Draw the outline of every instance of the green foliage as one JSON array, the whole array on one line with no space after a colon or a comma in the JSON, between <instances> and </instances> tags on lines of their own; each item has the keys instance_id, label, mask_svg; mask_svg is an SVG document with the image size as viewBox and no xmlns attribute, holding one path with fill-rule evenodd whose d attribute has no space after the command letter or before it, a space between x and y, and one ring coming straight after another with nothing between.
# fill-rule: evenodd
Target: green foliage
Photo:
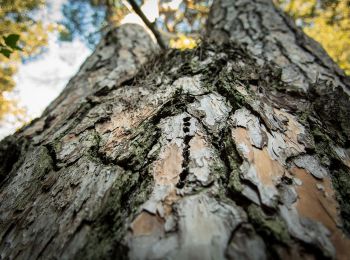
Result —
<instances>
[{"instance_id":1,"label":"green foliage","mask_svg":"<svg viewBox=\"0 0 350 260\"><path fill-rule=\"evenodd\" d=\"M253 204L248 207L248 216L250 221L254 226L256 228L257 232L262 234L272 240L278 242L287 244L291 241L286 224L277 216L269 216L265 214L261 208Z\"/></svg>"},{"instance_id":2,"label":"green foliage","mask_svg":"<svg viewBox=\"0 0 350 260\"><path fill-rule=\"evenodd\" d=\"M10 35L3 37L5 44L9 47L14 50L15 49L21 50L22 49L17 46L17 43L20 37L18 34L10 34Z\"/></svg>"},{"instance_id":3,"label":"green foliage","mask_svg":"<svg viewBox=\"0 0 350 260\"><path fill-rule=\"evenodd\" d=\"M0 3L0 73L0 121L7 114L11 114L19 118L24 118L24 109L19 109L15 100L8 98L5 92L11 92L15 85L13 77L17 70L18 66L22 61L22 60L33 56L41 52L43 46L47 45L48 33L53 29L53 25L45 25L39 21L32 18L35 17L35 12L44 6L44 0L1 0Z\"/></svg>"},{"instance_id":4,"label":"green foliage","mask_svg":"<svg viewBox=\"0 0 350 260\"><path fill-rule=\"evenodd\" d=\"M5 57L10 58L10 55L16 50L22 51L22 47L21 49L18 45L17 47L17 43L20 37L18 34L10 34L10 35L2 37L3 43L0 42L0 53L4 55Z\"/></svg>"}]
</instances>

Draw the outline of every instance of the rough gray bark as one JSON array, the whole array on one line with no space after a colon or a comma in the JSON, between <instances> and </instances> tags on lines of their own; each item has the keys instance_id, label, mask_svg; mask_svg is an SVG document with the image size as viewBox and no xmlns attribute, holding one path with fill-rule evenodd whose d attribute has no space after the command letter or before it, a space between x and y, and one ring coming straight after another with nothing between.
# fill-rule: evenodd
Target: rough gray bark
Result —
<instances>
[{"instance_id":1,"label":"rough gray bark","mask_svg":"<svg viewBox=\"0 0 350 260\"><path fill-rule=\"evenodd\" d=\"M317 43L309 39L267 0L243 1L216 0L213 5L208 24L208 41L192 51L180 52L172 50L148 60L157 50L147 35L138 26L126 25L109 33L55 102L51 104L40 118L0 143L0 221L0 245L1 259L49 259L53 258L72 259L130 258L135 259L209 259L328 258L347 259L350 241L347 235L350 230L350 151L350 105L348 80Z\"/></svg>"}]
</instances>

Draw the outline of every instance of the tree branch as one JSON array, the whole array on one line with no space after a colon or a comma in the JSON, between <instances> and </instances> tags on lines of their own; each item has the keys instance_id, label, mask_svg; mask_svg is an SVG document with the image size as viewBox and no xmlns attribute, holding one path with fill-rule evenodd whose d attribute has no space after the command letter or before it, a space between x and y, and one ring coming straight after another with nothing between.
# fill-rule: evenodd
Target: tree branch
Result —
<instances>
[{"instance_id":1,"label":"tree branch","mask_svg":"<svg viewBox=\"0 0 350 260\"><path fill-rule=\"evenodd\" d=\"M135 12L142 20L150 30L151 30L155 37L158 43L162 49L166 49L167 48L166 45L161 37L160 33L159 32L155 27L153 23L150 22L138 5L134 0L127 0L132 7Z\"/></svg>"}]
</instances>

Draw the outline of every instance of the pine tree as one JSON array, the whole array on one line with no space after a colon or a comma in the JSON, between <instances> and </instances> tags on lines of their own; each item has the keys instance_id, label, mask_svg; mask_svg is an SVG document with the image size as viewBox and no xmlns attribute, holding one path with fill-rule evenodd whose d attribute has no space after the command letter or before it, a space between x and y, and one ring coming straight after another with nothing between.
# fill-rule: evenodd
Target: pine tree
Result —
<instances>
[{"instance_id":1,"label":"pine tree","mask_svg":"<svg viewBox=\"0 0 350 260\"><path fill-rule=\"evenodd\" d=\"M188 51L169 50L162 53L140 26L124 25L107 33L94 51L58 98L50 104L41 117L0 143L0 251L2 259L124 259L256 259L279 258L285 259L326 258L348 259L350 221L350 152L350 123L349 80L318 44L300 31L288 17L274 7L270 0L216 0L211 8L205 38L198 48Z\"/></svg>"}]
</instances>

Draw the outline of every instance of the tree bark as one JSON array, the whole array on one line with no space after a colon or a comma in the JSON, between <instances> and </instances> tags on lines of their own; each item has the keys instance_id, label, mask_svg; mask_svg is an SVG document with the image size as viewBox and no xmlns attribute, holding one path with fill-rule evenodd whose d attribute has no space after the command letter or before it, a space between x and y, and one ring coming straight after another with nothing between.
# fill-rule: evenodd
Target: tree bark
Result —
<instances>
[{"instance_id":1,"label":"tree bark","mask_svg":"<svg viewBox=\"0 0 350 260\"><path fill-rule=\"evenodd\" d=\"M213 5L208 23L207 38L196 50L182 52L171 50L155 56L158 50L143 29L134 25L125 25L107 34L63 92L46 110L42 117L0 142L0 249L1 259L164 259L256 259L279 258L285 259L312 258L348 259L350 220L350 120L349 81L318 44L307 37L268 0L216 0Z\"/></svg>"}]
</instances>

